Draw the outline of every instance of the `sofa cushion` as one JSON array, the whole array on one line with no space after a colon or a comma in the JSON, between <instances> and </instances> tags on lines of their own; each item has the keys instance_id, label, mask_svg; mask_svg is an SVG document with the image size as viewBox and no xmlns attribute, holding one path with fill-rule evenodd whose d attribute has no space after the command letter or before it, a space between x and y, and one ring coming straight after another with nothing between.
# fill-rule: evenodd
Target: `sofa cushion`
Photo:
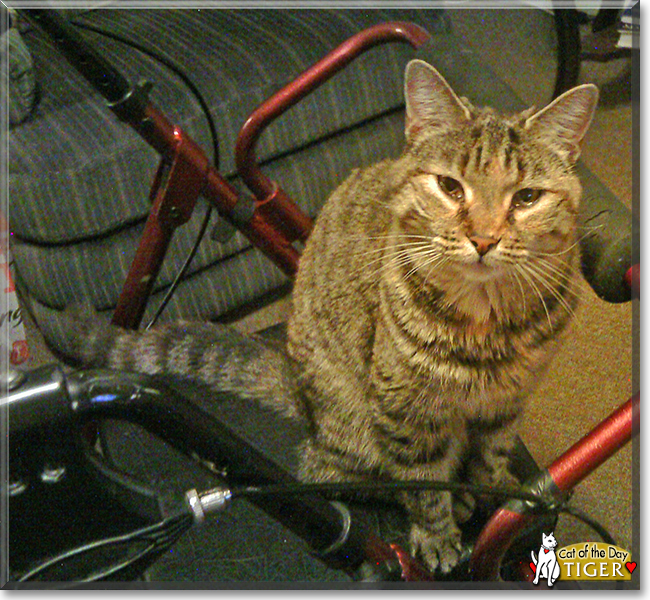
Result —
<instances>
[{"instance_id":1,"label":"sofa cushion","mask_svg":"<svg viewBox=\"0 0 650 600\"><path fill-rule=\"evenodd\" d=\"M10 132L10 218L17 275L24 295L48 312L84 297L101 309L114 308L149 209L149 188L160 158L131 128L117 120L100 97L55 49L43 32L33 26L24 35L42 91L41 102L30 119ZM217 9L97 10L74 15L73 22L100 27L139 41L176 61L204 94L217 124L220 147L220 171L237 186L233 153L237 134L250 113L264 100L349 37L375 24L392 20L413 21L434 34L446 30L444 12L433 10L225 10ZM371 49L276 121L263 134L256 152L264 169L313 217L328 195L350 170L398 152L402 141L402 106L403 69L414 51L406 44L392 43ZM216 297L206 301L193 296L205 294L203 284L168 315L213 318L286 282L286 278L239 233L223 244L206 237L187 277L209 278ZM143 78L153 81L152 101L210 153L211 144L202 110L177 76L152 58L96 33L82 30L84 37L133 83ZM169 285L192 244L206 207L200 204L191 222L177 231L164 268L156 284L157 292ZM247 274L239 282L232 268L241 268L244 261ZM208 276L219 264L219 277ZM256 285L246 286L246 277Z\"/></svg>"},{"instance_id":2,"label":"sofa cushion","mask_svg":"<svg viewBox=\"0 0 650 600\"><path fill-rule=\"evenodd\" d=\"M35 59L38 77L44 88L38 115L11 135L11 195L18 201L13 213L14 234L40 243L60 243L106 232L144 216L148 210L148 189L158 156L129 127L117 121L101 99L38 31L31 31L25 39ZM383 20L418 18L430 28L439 26L438 12L428 11L401 11L163 10L98 10L81 15L76 19L139 40L156 40L150 46L175 60L200 88L215 116L221 145L221 170L227 177L235 174L233 150L237 134L249 114L266 98L352 34ZM402 105L403 64L411 52L407 45L391 44L370 51L271 126L262 137L257 154L263 162ZM90 32L82 34L132 82L144 77L154 82L152 101L204 147L211 148L202 111L181 81L164 66L119 43ZM57 219L48 218L55 198ZM17 200L31 197L29 208Z\"/></svg>"}]
</instances>

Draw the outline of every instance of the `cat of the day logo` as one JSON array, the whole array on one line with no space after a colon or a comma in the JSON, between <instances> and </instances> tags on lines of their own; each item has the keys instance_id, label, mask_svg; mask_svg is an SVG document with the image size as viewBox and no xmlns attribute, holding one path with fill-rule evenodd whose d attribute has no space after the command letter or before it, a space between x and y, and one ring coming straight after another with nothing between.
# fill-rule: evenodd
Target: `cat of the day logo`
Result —
<instances>
[{"instance_id":1,"label":"cat of the day logo","mask_svg":"<svg viewBox=\"0 0 650 600\"><path fill-rule=\"evenodd\" d=\"M592 581L626 581L631 580L631 575L637 567L637 563L632 561L631 553L619 547L601 542L586 542L575 544L557 549L557 543L553 533L542 535L541 545L538 549L531 551L531 558L530 567L535 576L532 584L539 585L544 578L548 586L552 587L557 580Z\"/></svg>"}]
</instances>

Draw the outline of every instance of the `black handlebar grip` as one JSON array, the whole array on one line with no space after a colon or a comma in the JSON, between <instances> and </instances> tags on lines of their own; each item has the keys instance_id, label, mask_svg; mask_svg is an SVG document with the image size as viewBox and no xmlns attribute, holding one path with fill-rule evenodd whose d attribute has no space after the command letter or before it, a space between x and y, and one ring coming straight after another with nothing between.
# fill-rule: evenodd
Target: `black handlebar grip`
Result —
<instances>
[{"instance_id":1,"label":"black handlebar grip","mask_svg":"<svg viewBox=\"0 0 650 600\"><path fill-rule=\"evenodd\" d=\"M639 222L625 205L592 173L580 162L577 169L583 188L581 211L582 238L581 243L583 274L598 296L609 302L618 303L629 301L632 295L630 288L625 279L626 274L630 268L640 262L639 241Z\"/></svg>"},{"instance_id":2,"label":"black handlebar grip","mask_svg":"<svg viewBox=\"0 0 650 600\"><path fill-rule=\"evenodd\" d=\"M68 393L65 376L60 366L52 364L25 373L17 386L9 389L1 400L9 409L9 425L12 436L19 436L37 428L62 425L68 424L72 416L71 402Z\"/></svg>"},{"instance_id":3,"label":"black handlebar grip","mask_svg":"<svg viewBox=\"0 0 650 600\"><path fill-rule=\"evenodd\" d=\"M28 19L40 26L44 31L52 37L58 48L91 84L110 104L116 104L123 101L131 94L132 89L129 83L112 64L98 53L74 28L58 11L49 9L26 9L22 11Z\"/></svg>"}]
</instances>

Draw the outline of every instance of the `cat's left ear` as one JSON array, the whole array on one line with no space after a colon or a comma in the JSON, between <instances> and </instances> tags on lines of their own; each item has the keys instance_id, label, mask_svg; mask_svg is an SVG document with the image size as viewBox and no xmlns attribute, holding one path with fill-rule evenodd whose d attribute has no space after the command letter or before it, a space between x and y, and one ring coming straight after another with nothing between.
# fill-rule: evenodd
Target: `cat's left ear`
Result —
<instances>
[{"instance_id":1,"label":"cat's left ear","mask_svg":"<svg viewBox=\"0 0 650 600\"><path fill-rule=\"evenodd\" d=\"M568 91L561 95L546 107L527 119L524 126L535 135L540 137L549 145L557 149L559 153L573 163L577 161L580 155L580 145L588 129L593 117L599 96L598 88L592 84L584 84Z\"/></svg>"}]
</instances>

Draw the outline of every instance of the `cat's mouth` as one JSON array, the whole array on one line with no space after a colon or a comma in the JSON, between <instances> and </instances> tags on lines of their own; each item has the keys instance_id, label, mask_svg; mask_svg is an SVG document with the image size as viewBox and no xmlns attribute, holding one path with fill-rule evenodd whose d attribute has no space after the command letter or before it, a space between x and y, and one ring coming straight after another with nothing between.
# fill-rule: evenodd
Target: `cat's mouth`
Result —
<instances>
[{"instance_id":1,"label":"cat's mouth","mask_svg":"<svg viewBox=\"0 0 650 600\"><path fill-rule=\"evenodd\" d=\"M461 269L470 279L484 281L498 276L501 270L498 266L487 264L481 257L479 259L469 264L462 265Z\"/></svg>"}]
</instances>

